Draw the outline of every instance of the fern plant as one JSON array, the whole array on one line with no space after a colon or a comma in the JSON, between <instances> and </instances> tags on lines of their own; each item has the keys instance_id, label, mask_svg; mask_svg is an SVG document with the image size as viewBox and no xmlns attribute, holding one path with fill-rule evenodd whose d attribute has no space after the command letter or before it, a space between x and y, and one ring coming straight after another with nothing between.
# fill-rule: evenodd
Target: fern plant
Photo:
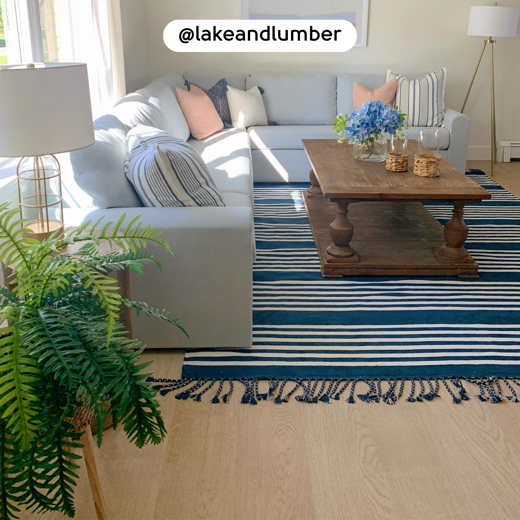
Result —
<instances>
[{"instance_id":1,"label":"fern plant","mask_svg":"<svg viewBox=\"0 0 520 520\"><path fill-rule=\"evenodd\" d=\"M108 276L109 271L130 268L141 274L146 263L160 264L146 249L146 244L153 244L171 251L160 231L141 224L138 217L127 223L125 214L116 222L89 222L61 237L55 236L41 242L22 236L21 221L16 218L17 212L4 203L0 207L0 262L15 267L6 287L0 287L0 319L8 323L0 332L0 519L15 519L21 505L38 512L57 511L74 517L73 490L78 477L77 454L73 450L81 447L72 423L76 407L88 406L94 411L97 433L97 443L101 444L105 418L111 413L114 428L121 423L129 440L140 447L161 442L166 432L154 391L147 381L146 369L150 363L139 363L141 349L138 341L127 338L119 317L123 307L130 307L149 316L165 320L184 331L176 317L163 310L150 308L146 303L127 300L121 297L115 280ZM103 241L119 246L115 252L101 254L97 247Z\"/></svg>"}]
</instances>

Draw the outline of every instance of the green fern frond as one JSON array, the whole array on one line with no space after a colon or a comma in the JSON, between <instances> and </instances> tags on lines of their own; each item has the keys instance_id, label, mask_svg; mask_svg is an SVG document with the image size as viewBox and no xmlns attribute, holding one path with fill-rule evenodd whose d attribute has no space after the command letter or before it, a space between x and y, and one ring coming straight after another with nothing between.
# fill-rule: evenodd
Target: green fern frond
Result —
<instances>
[{"instance_id":1,"label":"green fern frond","mask_svg":"<svg viewBox=\"0 0 520 520\"><path fill-rule=\"evenodd\" d=\"M77 264L69 260L58 262L50 262L43 265L40 269L32 270L27 274L20 276L16 279L17 286L16 291L20 298L24 298L28 305L37 308L42 306L45 298L48 293L52 293L55 298L71 284L70 278L77 270Z\"/></svg>"},{"instance_id":2,"label":"green fern frond","mask_svg":"<svg viewBox=\"0 0 520 520\"><path fill-rule=\"evenodd\" d=\"M33 356L37 359L42 371L45 376L53 377L62 387L66 391L76 388L80 381L75 364L77 358L83 346L78 341L74 330L63 317L58 309L41 308L37 310L27 310L24 321L19 324L23 331L21 339Z\"/></svg>"},{"instance_id":3,"label":"green fern frond","mask_svg":"<svg viewBox=\"0 0 520 520\"><path fill-rule=\"evenodd\" d=\"M113 220L106 223L101 228L102 218L92 225L91 221L87 222L78 230L71 230L68 235L69 240L73 242L91 241L97 244L103 240L107 241L111 245L115 244L124 249L129 249L134 252L138 250L146 247L147 243L151 243L157 246L165 248L169 253L173 255L168 242L160 237L164 232L154 228L149 225L141 229L144 225L138 220L142 217L137 216L130 220L123 229L127 215L124 213L115 225Z\"/></svg>"},{"instance_id":4,"label":"green fern frond","mask_svg":"<svg viewBox=\"0 0 520 520\"><path fill-rule=\"evenodd\" d=\"M75 513L73 492L78 478L77 471L80 467L74 462L82 457L72 451L82 448L78 441L80 435L76 432L71 422L74 415L74 403L53 379L45 378L44 390L47 406L41 412L40 417L42 428L39 438L39 449L30 460L30 468L31 472L28 476L29 485L38 491L38 494L28 493L23 497L23 502L30 508L34 510L52 510L59 511L72 518Z\"/></svg>"},{"instance_id":5,"label":"green fern frond","mask_svg":"<svg viewBox=\"0 0 520 520\"><path fill-rule=\"evenodd\" d=\"M35 239L23 238L23 233L30 233L30 230L22 228L23 220L15 219L19 214L18 209L9 210L9 203L0 204L0 263L7 265L18 265L28 270L29 266L26 255L32 244L38 243Z\"/></svg>"},{"instance_id":6,"label":"green fern frond","mask_svg":"<svg viewBox=\"0 0 520 520\"><path fill-rule=\"evenodd\" d=\"M141 249L134 251L127 249L104 254L99 254L94 243L87 243L79 250L75 252L65 252L56 257L51 262L60 262L67 258L74 258L81 262L86 263L91 267L102 272L115 271L120 271L128 267L142 275L143 271L142 266L148 263L153 263L157 265L160 270L162 270L162 266L160 262L153 257L148 251Z\"/></svg>"},{"instance_id":7,"label":"green fern frond","mask_svg":"<svg viewBox=\"0 0 520 520\"><path fill-rule=\"evenodd\" d=\"M0 420L0 518L3 520L15 519L20 511L16 504L20 502L20 498L25 490L27 482L23 474L23 464L20 463L20 455L16 449L16 442L9 429L6 420ZM0 414L3 414L4 409L0 409Z\"/></svg>"},{"instance_id":8,"label":"green fern frond","mask_svg":"<svg viewBox=\"0 0 520 520\"><path fill-rule=\"evenodd\" d=\"M117 281L91 268L84 268L80 275L86 289L92 289L92 294L99 299L100 303L107 315L108 330L106 343L109 344L114 326L119 317L119 312L121 297L118 291Z\"/></svg>"},{"instance_id":9,"label":"green fern frond","mask_svg":"<svg viewBox=\"0 0 520 520\"><path fill-rule=\"evenodd\" d=\"M181 323L176 316L166 311L165 309L161 310L150 307L147 303L134 301L123 298L121 300L124 305L128 307L136 309L137 317L142 312L149 317L153 317L161 319L166 321L174 325L178 328L189 338L189 336Z\"/></svg>"},{"instance_id":10,"label":"green fern frond","mask_svg":"<svg viewBox=\"0 0 520 520\"><path fill-rule=\"evenodd\" d=\"M129 441L134 443L140 448L149 443L157 444L162 441L166 433L165 426L159 408L159 404L155 398L156 392L146 380L150 374L143 374L142 370L149 364L137 365L142 350L134 351L135 342L129 342L113 349L118 357L125 376L126 392L121 395L120 401L114 404L116 419L122 422Z\"/></svg>"},{"instance_id":11,"label":"green fern frond","mask_svg":"<svg viewBox=\"0 0 520 520\"><path fill-rule=\"evenodd\" d=\"M20 331L16 323L2 330L5 336L0 337L0 408L4 409L1 419L7 419L7 426L20 444L22 450L28 450L37 433L38 425L35 419L41 403L34 391L34 387L38 384L40 377L40 372L35 360L21 343L20 336ZM19 311L11 307L4 310L3 315L6 319L17 322Z\"/></svg>"}]
</instances>

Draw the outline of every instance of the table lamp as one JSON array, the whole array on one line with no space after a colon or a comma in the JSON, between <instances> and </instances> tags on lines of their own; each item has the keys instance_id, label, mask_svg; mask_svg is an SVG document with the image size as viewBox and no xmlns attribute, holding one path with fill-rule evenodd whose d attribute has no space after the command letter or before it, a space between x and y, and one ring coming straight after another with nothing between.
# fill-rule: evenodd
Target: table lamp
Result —
<instances>
[{"instance_id":1,"label":"table lamp","mask_svg":"<svg viewBox=\"0 0 520 520\"><path fill-rule=\"evenodd\" d=\"M22 157L17 167L17 176L21 217L26 220L22 227L32 229L31 237L41 241L54 233L59 236L64 230L63 205L60 165L54 154L68 152L92 145L95 141L86 63L46 63L38 64L0 66L0 157Z\"/></svg>"},{"instance_id":2,"label":"table lamp","mask_svg":"<svg viewBox=\"0 0 520 520\"><path fill-rule=\"evenodd\" d=\"M467 34L471 36L484 36L488 38L484 42L483 48L467 93L461 112L463 113L472 87L480 64L488 43L490 45L491 81L491 164L491 177L494 173L494 164L496 161L496 143L495 95L494 80L494 56L493 51L495 42L494 37L516 37L518 23L520 12L520 8L499 6L495 2L495 6L475 6L471 7L469 24Z\"/></svg>"}]
</instances>

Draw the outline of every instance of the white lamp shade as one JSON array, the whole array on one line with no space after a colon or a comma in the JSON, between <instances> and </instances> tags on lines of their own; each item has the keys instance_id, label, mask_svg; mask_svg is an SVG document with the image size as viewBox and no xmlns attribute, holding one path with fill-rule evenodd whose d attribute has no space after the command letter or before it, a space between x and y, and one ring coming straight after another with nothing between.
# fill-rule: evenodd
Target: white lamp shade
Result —
<instances>
[{"instance_id":1,"label":"white lamp shade","mask_svg":"<svg viewBox=\"0 0 520 520\"><path fill-rule=\"evenodd\" d=\"M0 157L14 157L37 156L67 152L92 145L95 140L86 63L51 63L47 64L36 64L33 69L25 65L0 66Z\"/></svg>"},{"instance_id":2,"label":"white lamp shade","mask_svg":"<svg viewBox=\"0 0 520 520\"><path fill-rule=\"evenodd\" d=\"M520 12L520 8L500 6L471 6L469 25L468 28L468 35L473 36L500 37L516 37L518 23Z\"/></svg>"}]
</instances>

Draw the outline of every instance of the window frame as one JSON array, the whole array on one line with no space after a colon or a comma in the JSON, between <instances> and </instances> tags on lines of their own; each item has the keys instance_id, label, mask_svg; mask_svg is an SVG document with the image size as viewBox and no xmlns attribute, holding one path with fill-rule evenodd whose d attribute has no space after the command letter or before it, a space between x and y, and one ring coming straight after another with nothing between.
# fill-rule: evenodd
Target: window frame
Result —
<instances>
[{"instance_id":1,"label":"window frame","mask_svg":"<svg viewBox=\"0 0 520 520\"><path fill-rule=\"evenodd\" d=\"M4 25L6 33L8 65L39 62L44 62L43 45L40 18L39 5L38 0L0 0L2 10L8 21L7 27Z\"/></svg>"}]
</instances>

